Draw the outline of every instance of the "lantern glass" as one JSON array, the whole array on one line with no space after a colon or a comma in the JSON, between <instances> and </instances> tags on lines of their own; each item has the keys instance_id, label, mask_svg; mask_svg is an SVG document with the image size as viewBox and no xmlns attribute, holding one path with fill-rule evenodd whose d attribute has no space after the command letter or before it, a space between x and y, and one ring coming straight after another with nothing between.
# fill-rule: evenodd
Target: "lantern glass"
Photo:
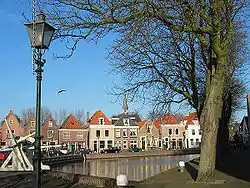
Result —
<instances>
[{"instance_id":1,"label":"lantern glass","mask_svg":"<svg viewBox=\"0 0 250 188\"><path fill-rule=\"evenodd\" d=\"M50 25L45 22L46 21L41 20L37 20L35 23L35 37L34 39L33 36L33 23L25 24L26 28L30 41L32 47L42 49L47 49L49 46L53 36L55 29ZM35 42L34 41L35 38Z\"/></svg>"}]
</instances>

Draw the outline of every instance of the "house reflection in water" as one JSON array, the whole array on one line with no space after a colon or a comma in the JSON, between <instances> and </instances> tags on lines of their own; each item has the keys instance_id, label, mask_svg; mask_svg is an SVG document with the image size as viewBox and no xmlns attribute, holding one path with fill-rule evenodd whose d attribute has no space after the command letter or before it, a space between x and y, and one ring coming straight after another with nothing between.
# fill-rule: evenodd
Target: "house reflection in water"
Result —
<instances>
[{"instance_id":1,"label":"house reflection in water","mask_svg":"<svg viewBox=\"0 0 250 188\"><path fill-rule=\"evenodd\" d=\"M135 158L123 159L95 160L90 160L85 163L73 163L54 167L55 170L71 173L89 175L94 176L105 177L116 178L120 174L127 174L129 180L140 181L151 177L174 167L178 164L180 160L187 161L191 160L195 158L199 157L199 155L183 155L181 156L169 156L151 157Z\"/></svg>"}]
</instances>

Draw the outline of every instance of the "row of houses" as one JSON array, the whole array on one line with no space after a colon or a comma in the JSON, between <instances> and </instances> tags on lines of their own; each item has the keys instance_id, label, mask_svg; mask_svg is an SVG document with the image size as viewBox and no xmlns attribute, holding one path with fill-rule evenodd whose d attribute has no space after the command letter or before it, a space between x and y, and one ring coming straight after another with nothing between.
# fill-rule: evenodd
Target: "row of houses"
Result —
<instances>
[{"instance_id":1,"label":"row of houses","mask_svg":"<svg viewBox=\"0 0 250 188\"><path fill-rule=\"evenodd\" d=\"M100 152L101 149L112 147L117 147L121 150L127 150L133 147L138 147L143 150L158 149L173 149L194 148L199 147L201 140L201 134L199 121L195 113L191 113L186 116L179 122L170 114L165 115L160 117L154 122L150 120L146 120L142 121L138 114L129 113L126 99L125 97L123 105L123 112L119 115L109 118L100 110L96 111L89 119L87 125L80 124L73 115L69 115L65 120L62 125L57 125L55 120L51 115L41 126L42 145L50 145L59 144L67 148L72 151L76 151L80 148L89 148L96 152ZM12 132L16 136L24 136L35 132L35 117L32 117L22 125L12 109L10 111L6 118ZM2 142L8 144L10 137L5 121L3 121L0 127L1 133L0 138Z\"/></svg>"}]
</instances>

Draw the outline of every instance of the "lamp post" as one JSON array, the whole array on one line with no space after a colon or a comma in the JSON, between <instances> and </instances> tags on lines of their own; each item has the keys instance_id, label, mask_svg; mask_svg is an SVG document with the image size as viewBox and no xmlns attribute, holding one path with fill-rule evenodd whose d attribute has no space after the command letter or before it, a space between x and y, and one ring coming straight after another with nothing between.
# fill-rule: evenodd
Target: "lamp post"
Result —
<instances>
[{"instance_id":1,"label":"lamp post","mask_svg":"<svg viewBox=\"0 0 250 188\"><path fill-rule=\"evenodd\" d=\"M34 59L36 68L35 71L37 75L36 76L37 83L36 108L36 128L34 152L33 161L34 173L36 178L35 179L35 186L36 188L40 188L41 186L41 145L40 124L40 119L41 113L40 115L41 105L41 86L43 67L45 63L45 60L42 60L42 50L44 49L48 49L49 46L53 35L55 30L52 26L45 22L45 16L43 13L39 13L35 19L32 23L25 24L28 35L31 43L31 46L35 51L38 56Z\"/></svg>"}]
</instances>

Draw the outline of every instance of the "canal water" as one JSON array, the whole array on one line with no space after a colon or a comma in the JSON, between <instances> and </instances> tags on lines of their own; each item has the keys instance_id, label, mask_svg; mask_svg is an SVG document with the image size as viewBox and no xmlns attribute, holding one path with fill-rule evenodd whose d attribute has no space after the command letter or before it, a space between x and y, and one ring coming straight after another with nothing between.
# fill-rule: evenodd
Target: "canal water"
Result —
<instances>
[{"instance_id":1,"label":"canal water","mask_svg":"<svg viewBox=\"0 0 250 188\"><path fill-rule=\"evenodd\" d=\"M137 181L141 181L151 177L175 167L176 167L181 160L186 162L199 157L199 154L194 154L190 155L166 156L147 157L131 158L124 158L108 159L88 160L84 163L81 162L65 164L52 167L55 170L70 173L81 174L86 175L103 177L116 178L120 174L126 174L129 180Z\"/></svg>"}]
</instances>

